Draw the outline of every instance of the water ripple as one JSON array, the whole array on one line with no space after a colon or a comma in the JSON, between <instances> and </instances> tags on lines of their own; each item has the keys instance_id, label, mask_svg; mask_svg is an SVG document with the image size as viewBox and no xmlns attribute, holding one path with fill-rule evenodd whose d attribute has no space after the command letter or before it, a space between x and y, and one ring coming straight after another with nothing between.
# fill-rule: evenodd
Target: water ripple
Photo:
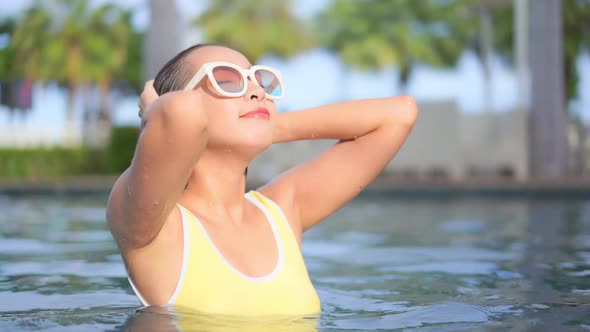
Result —
<instances>
[{"instance_id":1,"label":"water ripple","mask_svg":"<svg viewBox=\"0 0 590 332\"><path fill-rule=\"evenodd\" d=\"M2 274L7 276L28 275L72 275L84 277L94 277L98 276L105 277L126 277L126 273L123 264L114 262L99 262L91 263L84 261L71 260L67 261L39 262L19 262L2 264L1 268Z\"/></svg>"},{"instance_id":2,"label":"water ripple","mask_svg":"<svg viewBox=\"0 0 590 332\"><path fill-rule=\"evenodd\" d=\"M380 315L376 317L339 319L332 322L335 327L347 330L388 330L417 327L434 324L439 324L475 322L477 323L488 322L492 314L483 307L461 303L453 302L440 303L427 306L411 307L404 312L391 314Z\"/></svg>"},{"instance_id":3,"label":"water ripple","mask_svg":"<svg viewBox=\"0 0 590 332\"><path fill-rule=\"evenodd\" d=\"M33 291L17 292L0 292L0 312L13 312L28 311L36 309L50 310L59 309L75 309L84 310L90 308L107 306L118 307L127 307L138 306L139 302L134 295L127 294L119 290L115 291L104 290L99 292L84 292L73 294L53 294L49 295L41 294Z\"/></svg>"}]
</instances>

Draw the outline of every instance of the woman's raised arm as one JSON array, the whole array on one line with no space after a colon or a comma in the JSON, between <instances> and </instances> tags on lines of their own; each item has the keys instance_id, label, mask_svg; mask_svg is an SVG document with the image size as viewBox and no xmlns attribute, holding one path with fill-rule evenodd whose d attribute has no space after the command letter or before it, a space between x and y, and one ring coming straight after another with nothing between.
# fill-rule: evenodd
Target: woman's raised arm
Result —
<instances>
[{"instance_id":1,"label":"woman's raised arm","mask_svg":"<svg viewBox=\"0 0 590 332\"><path fill-rule=\"evenodd\" d=\"M298 226L304 231L316 224L337 210L361 192L383 170L400 148L408 136L417 118L417 107L412 97L402 96L397 97L351 101L280 114L277 118L273 142L278 143L309 139L336 139L340 142L317 157L284 173L261 190L272 195L287 196Z\"/></svg>"},{"instance_id":2,"label":"woman's raised arm","mask_svg":"<svg viewBox=\"0 0 590 332\"><path fill-rule=\"evenodd\" d=\"M121 249L143 248L157 236L182 193L193 169L206 145L207 139L207 117L201 107L201 97L190 90L189 92L170 92L158 98L148 106L142 117L142 129L131 165L116 182L110 196L107 208L107 221Z\"/></svg>"}]
</instances>

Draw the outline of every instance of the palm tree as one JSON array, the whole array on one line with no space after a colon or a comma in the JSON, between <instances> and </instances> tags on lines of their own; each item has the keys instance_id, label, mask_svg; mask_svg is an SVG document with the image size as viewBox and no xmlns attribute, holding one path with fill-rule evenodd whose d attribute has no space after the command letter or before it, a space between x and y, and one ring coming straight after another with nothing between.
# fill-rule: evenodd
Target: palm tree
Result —
<instances>
[{"instance_id":1,"label":"palm tree","mask_svg":"<svg viewBox=\"0 0 590 332\"><path fill-rule=\"evenodd\" d=\"M16 66L21 75L26 79L31 80L47 80L51 75L47 67L44 63L56 53L54 49L49 47L51 39L52 22L50 14L46 8L42 6L39 0L36 0L33 5L26 10L24 17L15 27L9 46L15 50Z\"/></svg>"},{"instance_id":2,"label":"palm tree","mask_svg":"<svg viewBox=\"0 0 590 332\"><path fill-rule=\"evenodd\" d=\"M72 143L75 114L75 100L81 88L89 84L97 84L103 94L101 112L105 118L109 118L105 101L106 93L110 88L114 79L122 72L122 68L127 57L127 44L130 33L129 17L113 5L104 5L93 11L84 0L56 0L43 2L36 0L26 12L23 19L17 26L11 42L15 50L25 77L32 80L55 81L67 88L66 130L65 135L66 143Z\"/></svg>"},{"instance_id":3,"label":"palm tree","mask_svg":"<svg viewBox=\"0 0 590 332\"><path fill-rule=\"evenodd\" d=\"M7 44L4 48L0 48L0 79L12 79L15 75L15 68L14 64L15 60L15 52L12 46ZM15 21L11 18L7 18L0 21L0 36L7 35L12 37L15 27Z\"/></svg>"},{"instance_id":4,"label":"palm tree","mask_svg":"<svg viewBox=\"0 0 590 332\"><path fill-rule=\"evenodd\" d=\"M312 36L302 23L291 13L291 0L213 0L207 10L192 22L202 28L205 38L209 42L222 43L240 50L250 61L256 62L264 55L271 54L284 58L289 57L302 50L312 47L314 43Z\"/></svg>"},{"instance_id":5,"label":"palm tree","mask_svg":"<svg viewBox=\"0 0 590 332\"><path fill-rule=\"evenodd\" d=\"M112 89L114 82L123 76L123 69L127 60L128 48L131 36L131 16L129 12L124 12L111 4L106 4L89 13L88 18L86 37L82 42L82 47L84 51L85 75L86 84L91 83L97 87L99 92L99 99L98 112L95 119L86 116L86 126L96 126L95 137L88 137L93 144L103 145L108 138L112 124L112 111L109 100L109 94Z\"/></svg>"},{"instance_id":6,"label":"palm tree","mask_svg":"<svg viewBox=\"0 0 590 332\"><path fill-rule=\"evenodd\" d=\"M542 177L564 175L568 172L568 163L569 155L567 137L568 104L578 96L579 76L576 63L579 55L585 50L590 49L590 0L575 1L571 0L551 2L551 8L555 13L546 13L548 3L528 0L528 7L521 13L530 16L529 23L526 27L530 49L528 59L531 71L531 88L530 103L526 99L525 104L530 104L530 119L529 125L530 137L530 166L532 175ZM496 35L496 49L508 63L512 64L514 57L513 28L508 24L499 24ZM578 123L578 133L582 138L586 135L584 126L570 113L569 120ZM509 7L500 10L506 11L511 20L513 13ZM588 158L581 148L579 159ZM553 38L548 38L548 33L552 34ZM582 173L583 169L577 170Z\"/></svg>"},{"instance_id":7,"label":"palm tree","mask_svg":"<svg viewBox=\"0 0 590 332\"><path fill-rule=\"evenodd\" d=\"M561 2L562 22L562 37L565 72L566 96L566 102L577 97L578 93L579 73L576 66L577 59L584 49L589 50L590 44L590 0L566 0ZM494 26L494 44L495 50L508 64L513 64L514 54L514 28L511 23L513 20L513 9L509 6L495 6L492 11L494 21L498 21ZM536 1L528 0L529 6L529 10L536 5ZM523 0L515 0L519 2Z\"/></svg>"},{"instance_id":8,"label":"palm tree","mask_svg":"<svg viewBox=\"0 0 590 332\"><path fill-rule=\"evenodd\" d=\"M455 64L464 50L471 41L477 22L467 9L463 1L423 1L401 0L394 1L383 0L350 1L342 0L334 0L331 6L317 16L317 30L321 37L321 44L340 55L346 65L363 70L379 69L393 64L399 68L399 80L404 87L407 83L412 71L418 64L426 64L436 67L447 67Z\"/></svg>"},{"instance_id":9,"label":"palm tree","mask_svg":"<svg viewBox=\"0 0 590 332\"><path fill-rule=\"evenodd\" d=\"M16 79L17 75L14 64L16 60L14 48L9 45L0 45L0 83L7 83L12 81ZM15 26L15 22L13 18L7 18L0 21L0 38L6 36L10 37L13 33ZM15 109L8 109L11 119L14 114ZM2 90L0 93L4 94L8 91Z\"/></svg>"}]
</instances>

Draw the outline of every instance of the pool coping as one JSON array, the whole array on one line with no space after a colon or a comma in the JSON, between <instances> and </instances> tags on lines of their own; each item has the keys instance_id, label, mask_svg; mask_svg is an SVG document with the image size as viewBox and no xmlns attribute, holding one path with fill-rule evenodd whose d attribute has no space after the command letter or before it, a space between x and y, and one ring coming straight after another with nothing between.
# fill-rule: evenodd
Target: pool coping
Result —
<instances>
[{"instance_id":1,"label":"pool coping","mask_svg":"<svg viewBox=\"0 0 590 332\"><path fill-rule=\"evenodd\" d=\"M563 178L559 179L519 181L497 178L455 180L439 179L405 179L389 177L379 177L370 185L363 189L362 195L370 195L374 194L407 197L450 197L467 196L518 197L585 198L590 198L590 178ZM0 195L13 196L39 195L92 196L108 196L117 176L74 176L65 178L49 180L37 180L31 179L18 181L16 180L0 179ZM265 182L249 179L246 189L253 189L260 186Z\"/></svg>"}]
</instances>

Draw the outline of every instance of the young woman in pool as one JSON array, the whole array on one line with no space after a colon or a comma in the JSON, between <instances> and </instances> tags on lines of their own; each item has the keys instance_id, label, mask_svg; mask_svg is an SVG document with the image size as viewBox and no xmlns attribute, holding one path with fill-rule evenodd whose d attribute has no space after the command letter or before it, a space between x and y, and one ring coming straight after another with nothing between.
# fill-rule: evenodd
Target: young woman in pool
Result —
<instances>
[{"instance_id":1,"label":"young woman in pool","mask_svg":"<svg viewBox=\"0 0 590 332\"><path fill-rule=\"evenodd\" d=\"M417 109L413 99L406 96L345 102L280 114L276 113L275 100L283 96L283 84L279 72L269 67L252 65L240 52L227 47L207 44L194 46L180 53L163 67L153 83L147 83L140 99L141 132L131 166L122 174L113 187L107 209L108 224L121 251L133 288L144 305L174 305L209 313L245 316L289 315L314 315L320 313L320 302L308 276L300 251L302 234L357 196L384 168L403 144L416 121ZM286 172L255 191L245 192L247 167L251 160L272 144L307 139L335 139L340 141L316 158Z\"/></svg>"}]
</instances>

